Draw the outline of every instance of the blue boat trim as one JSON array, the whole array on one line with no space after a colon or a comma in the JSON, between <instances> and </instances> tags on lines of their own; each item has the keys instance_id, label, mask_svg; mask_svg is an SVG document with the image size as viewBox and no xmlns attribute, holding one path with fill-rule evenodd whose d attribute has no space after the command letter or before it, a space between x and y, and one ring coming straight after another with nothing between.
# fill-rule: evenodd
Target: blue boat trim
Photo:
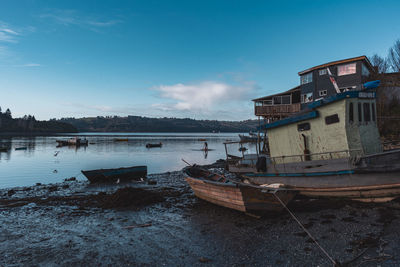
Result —
<instances>
[{"instance_id":1,"label":"blue boat trim","mask_svg":"<svg viewBox=\"0 0 400 267\"><path fill-rule=\"evenodd\" d=\"M344 171L329 172L325 172L307 173L275 173L277 174L271 173L246 173L245 176L252 177L278 177L276 176L283 177L298 177L317 176L322 176L337 175L354 174L354 170L342 170Z\"/></svg>"},{"instance_id":2,"label":"blue boat trim","mask_svg":"<svg viewBox=\"0 0 400 267\"><path fill-rule=\"evenodd\" d=\"M260 129L269 129L278 127L289 124L315 118L319 116L319 115L318 111L314 110L316 111L312 111L305 114L302 114L298 116L290 117L280 120L270 123L260 127Z\"/></svg>"}]
</instances>

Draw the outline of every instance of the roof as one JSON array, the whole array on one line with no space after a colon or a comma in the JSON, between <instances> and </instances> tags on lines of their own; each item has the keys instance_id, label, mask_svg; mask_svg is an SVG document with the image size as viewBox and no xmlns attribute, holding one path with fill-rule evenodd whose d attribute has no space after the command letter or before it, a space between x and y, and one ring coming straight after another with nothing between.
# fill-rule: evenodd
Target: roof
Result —
<instances>
[{"instance_id":1,"label":"roof","mask_svg":"<svg viewBox=\"0 0 400 267\"><path fill-rule=\"evenodd\" d=\"M265 100L272 97L277 96L286 95L292 93L296 91L300 91L300 86L301 85L297 86L284 92L279 93L272 95L266 96L259 98L251 100L253 101L260 101Z\"/></svg>"},{"instance_id":2,"label":"roof","mask_svg":"<svg viewBox=\"0 0 400 267\"><path fill-rule=\"evenodd\" d=\"M336 65L346 63L363 60L367 63L371 70L375 70L374 69L368 58L364 55L362 56L360 56L346 59L334 61L320 65L304 70L299 72L298 75L302 75L304 74L312 71L315 70L328 67L334 65Z\"/></svg>"}]
</instances>

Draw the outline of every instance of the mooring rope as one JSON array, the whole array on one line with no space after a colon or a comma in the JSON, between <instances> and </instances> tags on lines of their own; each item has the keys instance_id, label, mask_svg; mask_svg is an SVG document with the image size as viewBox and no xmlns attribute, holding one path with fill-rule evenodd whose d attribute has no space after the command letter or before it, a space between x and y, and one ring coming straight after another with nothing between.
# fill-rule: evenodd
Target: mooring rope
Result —
<instances>
[{"instance_id":1,"label":"mooring rope","mask_svg":"<svg viewBox=\"0 0 400 267\"><path fill-rule=\"evenodd\" d=\"M327 252L317 241L311 234L296 217L283 202L276 194L276 192L273 193L273 194L278 200L281 204L288 212L296 222L300 225L304 232L308 233L307 234L312 240L320 249L328 258L333 264L334 266L338 266L338 264Z\"/></svg>"}]
</instances>

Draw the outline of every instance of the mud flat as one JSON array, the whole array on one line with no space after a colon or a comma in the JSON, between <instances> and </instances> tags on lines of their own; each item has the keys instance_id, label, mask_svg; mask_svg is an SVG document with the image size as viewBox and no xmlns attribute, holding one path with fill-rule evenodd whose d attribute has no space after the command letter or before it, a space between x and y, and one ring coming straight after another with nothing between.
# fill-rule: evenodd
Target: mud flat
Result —
<instances>
[{"instance_id":1,"label":"mud flat","mask_svg":"<svg viewBox=\"0 0 400 267\"><path fill-rule=\"evenodd\" d=\"M254 218L238 212L213 205L196 198L184 181L182 172L172 172L148 176L157 184L137 183L103 186L94 186L85 182L73 180L55 184L5 189L0 191L0 266L42 265L79 266L87 265L94 266L264 266L268 265L297 266L328 266L332 264L289 215L284 212L260 218ZM392 266L400 264L400 203L396 201L384 204L366 204L352 202L299 199L291 203L289 207L308 230L334 259L349 266Z\"/></svg>"}]
</instances>

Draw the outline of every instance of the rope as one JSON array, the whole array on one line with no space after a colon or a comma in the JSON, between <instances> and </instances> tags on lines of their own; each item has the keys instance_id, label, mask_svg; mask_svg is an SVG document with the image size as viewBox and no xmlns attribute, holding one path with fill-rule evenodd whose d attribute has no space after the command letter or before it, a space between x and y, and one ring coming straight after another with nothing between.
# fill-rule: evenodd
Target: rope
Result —
<instances>
[{"instance_id":1,"label":"rope","mask_svg":"<svg viewBox=\"0 0 400 267\"><path fill-rule=\"evenodd\" d=\"M300 225L304 232L308 233L307 234L312 240L320 249L328 258L333 264L334 266L338 266L338 264L327 252L317 241L311 234L302 224L288 208L283 202L276 194L276 192L273 193L273 194L281 204L288 212L296 222Z\"/></svg>"}]
</instances>

